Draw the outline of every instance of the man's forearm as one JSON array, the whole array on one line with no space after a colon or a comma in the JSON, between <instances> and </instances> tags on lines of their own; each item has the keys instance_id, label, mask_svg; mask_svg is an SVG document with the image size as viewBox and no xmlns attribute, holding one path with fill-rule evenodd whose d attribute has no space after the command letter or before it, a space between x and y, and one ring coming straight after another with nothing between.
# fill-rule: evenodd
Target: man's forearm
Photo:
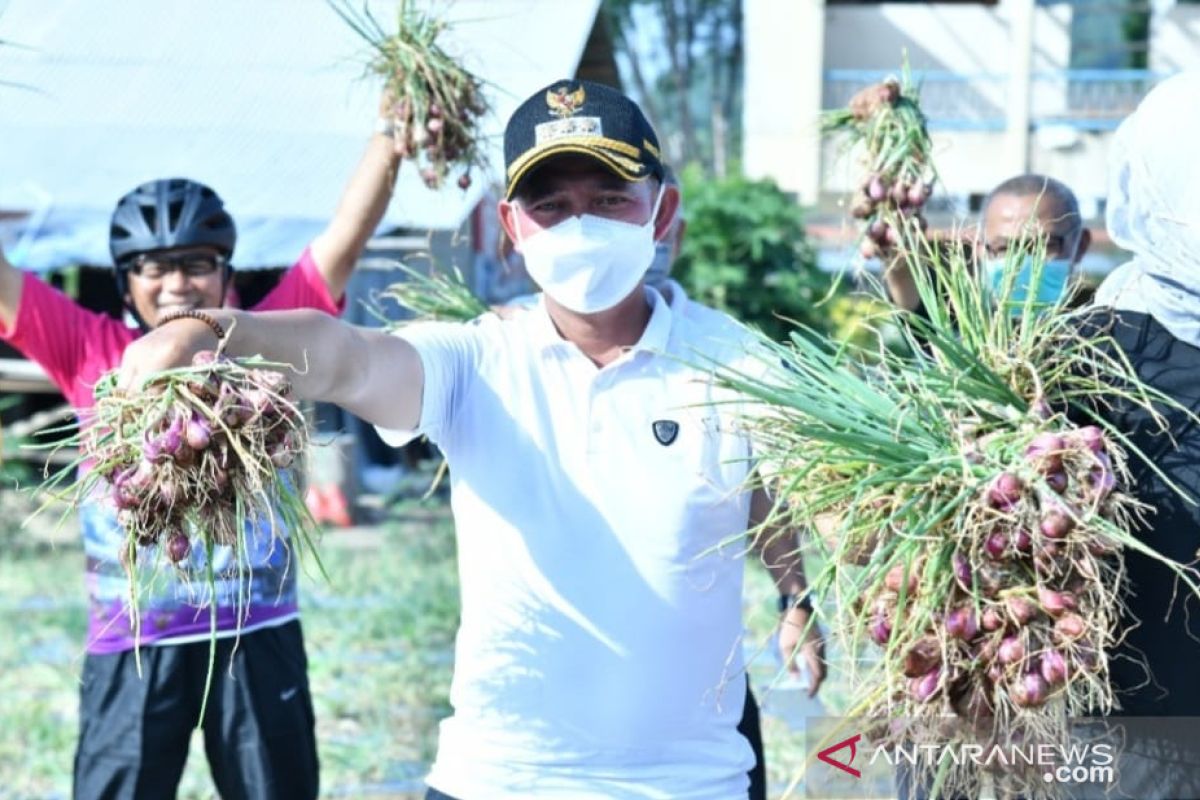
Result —
<instances>
[{"instance_id":1,"label":"man's forearm","mask_svg":"<svg viewBox=\"0 0 1200 800\"><path fill-rule=\"evenodd\" d=\"M782 609L778 631L778 643L781 656L790 671L799 675L801 662L805 665L810 675L809 696L815 696L826 674L822 634L813 614L813 606L809 603L792 601ZM755 545L782 598L804 595L807 588L799 542L793 528L783 523L779 525L760 525ZM752 501L752 522L755 518L753 511L757 505L761 508L765 500L760 499L758 505ZM759 523L768 518L760 515L756 518Z\"/></svg>"},{"instance_id":2,"label":"man's forearm","mask_svg":"<svg viewBox=\"0 0 1200 800\"><path fill-rule=\"evenodd\" d=\"M225 311L229 318L225 327L228 334L224 352L233 357L245 357L259 355L268 360L291 365L294 370L291 380L296 392L305 399L336 402L333 396L342 378L341 369L346 360L336 358L336 354L348 347L346 327L338 324L326 314L309 310L256 313Z\"/></svg>"},{"instance_id":3,"label":"man's forearm","mask_svg":"<svg viewBox=\"0 0 1200 800\"><path fill-rule=\"evenodd\" d=\"M798 540L793 529L782 521L774 522L774 503L764 489L758 488L752 493L749 520L750 524L755 530L751 548L757 552L782 595L800 594L807 588Z\"/></svg>"},{"instance_id":4,"label":"man's forearm","mask_svg":"<svg viewBox=\"0 0 1200 800\"><path fill-rule=\"evenodd\" d=\"M379 224L388 206L400 164L390 137L380 134L372 136L355 170L346 186L330 224L312 243L313 258L334 297L341 297L354 266L366 244Z\"/></svg>"},{"instance_id":5,"label":"man's forearm","mask_svg":"<svg viewBox=\"0 0 1200 800\"><path fill-rule=\"evenodd\" d=\"M162 327L162 331L173 335L179 358L199 349L215 349L220 345L227 356L236 357L260 356L267 361L289 365L293 368L290 380L297 394L302 398L321 401L336 402L337 387L349 376L342 374L351 359L336 356L350 347L348 328L326 314L310 310L267 312L249 312L223 308L203 311L225 330L224 342L218 340L214 331L201 321L189 318L173 320Z\"/></svg>"},{"instance_id":6,"label":"man's forearm","mask_svg":"<svg viewBox=\"0 0 1200 800\"><path fill-rule=\"evenodd\" d=\"M919 291L916 285L907 256L902 252L898 252L889 259L885 265L884 276L884 282L891 300L893 304L902 309L910 311L916 310L921 303Z\"/></svg>"},{"instance_id":7,"label":"man's forearm","mask_svg":"<svg viewBox=\"0 0 1200 800\"><path fill-rule=\"evenodd\" d=\"M804 572L803 561L796 536L790 530L768 529L759 534L761 542L761 558L781 595L801 595L808 587Z\"/></svg>"},{"instance_id":8,"label":"man's forearm","mask_svg":"<svg viewBox=\"0 0 1200 800\"><path fill-rule=\"evenodd\" d=\"M407 342L379 331L354 327L318 311L303 310L256 313L226 309L213 309L204 311L225 330L224 352L231 357L256 356L293 367L288 376L299 398L336 403L369 422L395 428L413 428L419 420L423 375L418 354ZM202 320L185 318L174 320L131 345L123 362L124 384L130 386L155 371L189 363L196 351L218 347L217 334Z\"/></svg>"}]
</instances>

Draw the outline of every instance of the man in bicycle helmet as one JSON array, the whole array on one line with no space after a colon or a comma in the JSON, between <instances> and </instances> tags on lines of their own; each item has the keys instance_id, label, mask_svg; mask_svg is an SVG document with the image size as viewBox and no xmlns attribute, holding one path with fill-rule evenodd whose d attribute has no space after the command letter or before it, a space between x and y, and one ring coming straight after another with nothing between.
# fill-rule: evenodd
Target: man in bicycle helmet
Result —
<instances>
[{"instance_id":1,"label":"man in bicycle helmet","mask_svg":"<svg viewBox=\"0 0 1200 800\"><path fill-rule=\"evenodd\" d=\"M175 797L195 727L202 721L206 751L217 792L221 797L290 800L317 797L319 762L297 599L296 572L285 548L271 548L265 531L246 531L250 545L243 555L219 548L212 558L217 578L217 662L205 720L198 720L209 657L210 613L186 586L206 569L203 552L196 552L182 571L163 572L141 606L142 629L135 634L125 611L127 579L117 557L125 536L111 507L98 501L81 507L89 606L88 630L80 693L80 733L74 764L74 797L90 800ZM101 375L119 365L126 348L170 312L223 306L228 291L236 242L236 226L217 193L201 183L181 177L145 181L118 200L110 226L110 246L119 292L141 330L112 317L87 310L34 275L17 270L0 255L0 337L40 364L84 419L94 403L92 389ZM373 134L330 222L255 310L314 309L335 315L342 311L346 284L362 250L387 207L400 159L389 136Z\"/></svg>"},{"instance_id":2,"label":"man in bicycle helmet","mask_svg":"<svg viewBox=\"0 0 1200 800\"><path fill-rule=\"evenodd\" d=\"M236 227L219 196L209 186L184 178L168 178L143 183L124 195L115 206L110 225L109 242L118 290L128 309L143 326L152 327L160 315L176 310L222 306L232 269L231 260L236 242Z\"/></svg>"}]
</instances>

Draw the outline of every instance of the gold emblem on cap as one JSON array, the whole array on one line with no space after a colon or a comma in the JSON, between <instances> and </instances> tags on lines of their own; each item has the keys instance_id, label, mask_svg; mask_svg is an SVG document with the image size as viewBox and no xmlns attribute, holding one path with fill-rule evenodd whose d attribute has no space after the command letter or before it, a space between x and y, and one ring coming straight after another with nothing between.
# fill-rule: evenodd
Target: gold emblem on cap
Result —
<instances>
[{"instance_id":1,"label":"gold emblem on cap","mask_svg":"<svg viewBox=\"0 0 1200 800\"><path fill-rule=\"evenodd\" d=\"M562 118L573 116L582 106L586 97L585 89L581 86L572 92L568 91L568 86L564 85L554 89L547 90L546 101L552 115Z\"/></svg>"}]
</instances>

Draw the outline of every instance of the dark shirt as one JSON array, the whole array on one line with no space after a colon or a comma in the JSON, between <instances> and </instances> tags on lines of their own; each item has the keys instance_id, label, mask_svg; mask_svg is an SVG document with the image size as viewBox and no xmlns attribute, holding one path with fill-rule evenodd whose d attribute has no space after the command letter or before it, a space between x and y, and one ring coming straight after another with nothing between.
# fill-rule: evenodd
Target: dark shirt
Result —
<instances>
[{"instance_id":1,"label":"dark shirt","mask_svg":"<svg viewBox=\"0 0 1200 800\"><path fill-rule=\"evenodd\" d=\"M1131 615L1140 621L1111 660L1111 677L1125 716L1200 716L1200 600L1178 581L1170 569L1153 559L1127 550L1125 558L1131 593L1126 600ZM1110 335L1129 359L1141 380L1195 413L1200 412L1200 349L1176 338L1150 315L1119 311L1111 317ZM1170 434L1164 433L1146 410L1119 404L1102 414L1131 440L1132 444L1189 496L1200 502L1200 428L1184 411L1162 409ZM1200 506L1185 500L1135 454L1128 454L1133 480L1132 494L1154 509L1136 535L1156 551L1182 563L1195 562L1200 545Z\"/></svg>"}]
</instances>

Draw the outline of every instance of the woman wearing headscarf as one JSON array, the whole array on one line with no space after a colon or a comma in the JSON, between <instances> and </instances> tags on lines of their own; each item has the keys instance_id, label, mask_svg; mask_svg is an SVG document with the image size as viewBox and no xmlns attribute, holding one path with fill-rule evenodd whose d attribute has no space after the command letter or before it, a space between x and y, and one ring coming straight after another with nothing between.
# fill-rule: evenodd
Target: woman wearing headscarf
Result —
<instances>
[{"instance_id":1,"label":"woman wearing headscarf","mask_svg":"<svg viewBox=\"0 0 1200 800\"><path fill-rule=\"evenodd\" d=\"M1200 139L1200 72L1182 73L1159 84L1118 128L1110 152L1107 228L1115 243L1132 253L1133 259L1110 275L1095 295L1113 340L1143 381L1188 410L1164 407L1165 427L1144 411L1115 404L1101 413L1145 456L1130 458L1135 496L1153 509L1137 534L1156 551L1183 563L1195 563L1200 549L1200 432L1194 415L1200 411L1200 161L1193 150ZM1200 602L1164 565L1138 553L1126 552L1129 621L1134 627L1111 659L1111 676L1123 717L1155 718L1153 722L1128 722L1129 741L1116 761L1124 794L1134 797L1200 797L1200 702Z\"/></svg>"}]
</instances>

